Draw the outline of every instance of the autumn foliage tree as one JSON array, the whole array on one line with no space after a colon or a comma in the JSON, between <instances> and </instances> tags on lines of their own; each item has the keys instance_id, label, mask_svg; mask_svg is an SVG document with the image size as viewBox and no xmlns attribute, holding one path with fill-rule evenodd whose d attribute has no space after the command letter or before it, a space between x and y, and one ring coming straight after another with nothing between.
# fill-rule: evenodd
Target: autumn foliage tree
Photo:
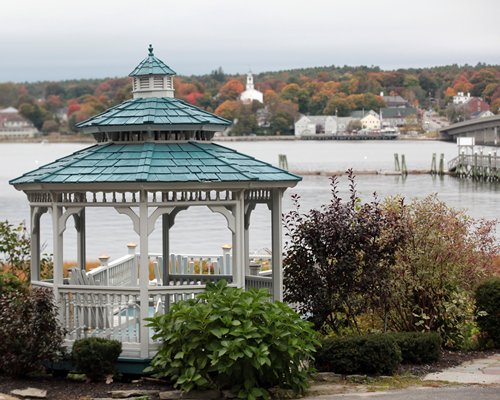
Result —
<instances>
[{"instance_id":1,"label":"autumn foliage tree","mask_svg":"<svg viewBox=\"0 0 500 400\"><path fill-rule=\"evenodd\" d=\"M388 318L391 329L401 331L436 331L440 332L446 346L455 347L461 344L473 319L473 291L476 285L484 279L494 274L493 266L500 249L494 234L496 221L474 220L462 210L457 210L448 206L434 194L423 199L413 201L406 205L398 201L390 200L386 202L387 209L397 209L406 228L406 238L397 253L395 266L390 284L391 302Z\"/></svg>"}]
</instances>

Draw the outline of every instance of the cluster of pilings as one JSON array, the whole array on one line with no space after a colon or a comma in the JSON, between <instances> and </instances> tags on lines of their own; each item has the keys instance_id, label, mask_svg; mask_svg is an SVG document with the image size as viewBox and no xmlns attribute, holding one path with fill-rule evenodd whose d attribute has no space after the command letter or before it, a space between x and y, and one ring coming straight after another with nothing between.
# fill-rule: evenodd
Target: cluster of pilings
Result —
<instances>
[{"instance_id":1,"label":"cluster of pilings","mask_svg":"<svg viewBox=\"0 0 500 400\"><path fill-rule=\"evenodd\" d=\"M394 171L402 173L400 174L404 176L408 175L408 171L406 163L406 159L404 154L401 154L401 165L399 159L399 155L398 153L394 153Z\"/></svg>"},{"instance_id":2,"label":"cluster of pilings","mask_svg":"<svg viewBox=\"0 0 500 400\"><path fill-rule=\"evenodd\" d=\"M492 182L500 182L500 158L495 152L485 155L476 153L472 155L460 154L456 164L455 175L460 178L467 178L479 181Z\"/></svg>"},{"instance_id":3,"label":"cluster of pilings","mask_svg":"<svg viewBox=\"0 0 500 400\"><path fill-rule=\"evenodd\" d=\"M432 175L439 175L441 176L445 174L444 167L444 153L441 153L440 156L439 164L439 168L438 169L437 164L436 153L433 153L432 158L430 173Z\"/></svg>"}]
</instances>

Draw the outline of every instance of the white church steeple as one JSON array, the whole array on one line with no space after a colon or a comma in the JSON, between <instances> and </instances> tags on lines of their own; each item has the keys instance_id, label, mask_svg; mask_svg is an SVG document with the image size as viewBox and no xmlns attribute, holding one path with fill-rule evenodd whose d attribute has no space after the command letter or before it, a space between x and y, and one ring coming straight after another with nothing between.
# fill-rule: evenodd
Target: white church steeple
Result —
<instances>
[{"instance_id":1,"label":"white church steeple","mask_svg":"<svg viewBox=\"0 0 500 400\"><path fill-rule=\"evenodd\" d=\"M254 84L253 76L251 72L250 71L247 75L246 87L245 91L241 93L240 98L241 101L246 103L250 103L255 100L260 102L263 103L263 93L255 89Z\"/></svg>"}]
</instances>

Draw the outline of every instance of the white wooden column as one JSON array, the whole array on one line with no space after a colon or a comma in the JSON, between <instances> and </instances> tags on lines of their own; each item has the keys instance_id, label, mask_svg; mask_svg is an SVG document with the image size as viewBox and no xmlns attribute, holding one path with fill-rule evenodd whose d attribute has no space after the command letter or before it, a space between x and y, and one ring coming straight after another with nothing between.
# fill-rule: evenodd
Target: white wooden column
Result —
<instances>
[{"instance_id":1,"label":"white wooden column","mask_svg":"<svg viewBox=\"0 0 500 400\"><path fill-rule=\"evenodd\" d=\"M38 207L31 206L31 220L30 218L31 224L31 266L30 270L31 276L31 281L40 281L40 216Z\"/></svg>"},{"instance_id":2,"label":"white wooden column","mask_svg":"<svg viewBox=\"0 0 500 400\"><path fill-rule=\"evenodd\" d=\"M82 270L86 270L86 230L85 211L84 207L79 213L75 215L75 226L77 233L77 261L78 265Z\"/></svg>"},{"instance_id":3,"label":"white wooden column","mask_svg":"<svg viewBox=\"0 0 500 400\"><path fill-rule=\"evenodd\" d=\"M272 278L273 290L272 292L274 301L283 301L283 282L282 259L282 195L283 193L281 189L274 189L272 192L271 213L272 224Z\"/></svg>"},{"instance_id":4,"label":"white wooden column","mask_svg":"<svg viewBox=\"0 0 500 400\"><path fill-rule=\"evenodd\" d=\"M149 328L147 328L144 319L149 316L149 297L148 293L149 277L149 260L148 237L149 232L148 227L148 218L147 195L146 191L142 190L140 194L139 219L140 251L139 278L139 288L140 292L139 296L140 304L140 319L139 323L140 329L140 354L141 358L149 358Z\"/></svg>"},{"instance_id":5,"label":"white wooden column","mask_svg":"<svg viewBox=\"0 0 500 400\"><path fill-rule=\"evenodd\" d=\"M62 220L63 209L62 206L57 204L60 199L60 195L54 194L53 197L52 213L53 235L53 272L54 294L56 302L57 303L59 299L59 288L63 283L63 237L64 229L59 225L66 222Z\"/></svg>"},{"instance_id":6,"label":"white wooden column","mask_svg":"<svg viewBox=\"0 0 500 400\"><path fill-rule=\"evenodd\" d=\"M233 237L233 279L235 279L234 283L239 287L245 289L245 271L246 265L245 261L244 226L244 195L243 191L235 193L235 195L237 202L233 209L234 210L235 224L235 231Z\"/></svg>"},{"instance_id":7,"label":"white wooden column","mask_svg":"<svg viewBox=\"0 0 500 400\"><path fill-rule=\"evenodd\" d=\"M170 223L170 219L169 214L162 214L162 256L163 260L162 273L162 285L166 286L170 283L169 274L170 253L169 246L169 231L171 226Z\"/></svg>"},{"instance_id":8,"label":"white wooden column","mask_svg":"<svg viewBox=\"0 0 500 400\"><path fill-rule=\"evenodd\" d=\"M249 246L249 231L251 214L253 210L254 210L256 206L255 202L250 202L245 204L244 225L244 250L245 270L245 274L250 275L250 267Z\"/></svg>"}]
</instances>

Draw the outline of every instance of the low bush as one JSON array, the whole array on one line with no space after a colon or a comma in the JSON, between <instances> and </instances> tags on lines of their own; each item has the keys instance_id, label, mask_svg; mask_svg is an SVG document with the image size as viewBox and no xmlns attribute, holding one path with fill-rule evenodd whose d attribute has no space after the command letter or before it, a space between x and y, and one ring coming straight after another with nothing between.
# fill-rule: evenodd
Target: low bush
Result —
<instances>
[{"instance_id":1,"label":"low bush","mask_svg":"<svg viewBox=\"0 0 500 400\"><path fill-rule=\"evenodd\" d=\"M122 350L122 345L120 341L96 337L92 337L76 340L73 345L71 357L78 372L85 373L88 378L92 381L96 381L103 380L108 375L114 374L116 370L116 363Z\"/></svg>"},{"instance_id":2,"label":"low bush","mask_svg":"<svg viewBox=\"0 0 500 400\"><path fill-rule=\"evenodd\" d=\"M492 341L495 347L500 347L500 277L496 277L487 280L478 286L475 292L477 316L477 323L482 332L486 333L488 338Z\"/></svg>"},{"instance_id":3,"label":"low bush","mask_svg":"<svg viewBox=\"0 0 500 400\"><path fill-rule=\"evenodd\" d=\"M310 323L301 319L293 310L282 302L269 302L269 296L265 290L251 291L228 287L224 280L216 284L208 284L206 291L194 299L175 303L169 313L148 319L155 332L154 339L163 342L148 371L158 376L170 378L176 387L184 391L201 388L229 389L237 393L241 399L269 398L268 388L275 386L290 388L297 392L304 392L310 374L316 345L318 345L317 334Z\"/></svg>"},{"instance_id":4,"label":"low bush","mask_svg":"<svg viewBox=\"0 0 500 400\"><path fill-rule=\"evenodd\" d=\"M42 369L44 364L58 359L63 351L62 345L65 331L59 326L57 319L57 309L53 302L52 291L44 289L35 288L28 291L12 291L0 294L0 373L16 377L25 375Z\"/></svg>"},{"instance_id":5,"label":"low bush","mask_svg":"<svg viewBox=\"0 0 500 400\"><path fill-rule=\"evenodd\" d=\"M401 333L394 333L388 334L393 338L400 349L403 363L415 363L419 364L424 363L430 363L439 360L441 353L441 339L439 334L435 332L403 332Z\"/></svg>"},{"instance_id":6,"label":"low bush","mask_svg":"<svg viewBox=\"0 0 500 400\"><path fill-rule=\"evenodd\" d=\"M353 336L345 337L327 338L323 340L322 347L318 352L316 359L316 367L321 371L325 371L334 372L342 374L355 374L359 373L376 374L393 374L399 366L402 359L401 352L394 339L389 335L381 334L377 335Z\"/></svg>"},{"instance_id":7,"label":"low bush","mask_svg":"<svg viewBox=\"0 0 500 400\"><path fill-rule=\"evenodd\" d=\"M16 275L8 272L4 272L0 271L0 294L10 293L15 291L20 292L26 292L28 288L27 284L19 279Z\"/></svg>"}]
</instances>

